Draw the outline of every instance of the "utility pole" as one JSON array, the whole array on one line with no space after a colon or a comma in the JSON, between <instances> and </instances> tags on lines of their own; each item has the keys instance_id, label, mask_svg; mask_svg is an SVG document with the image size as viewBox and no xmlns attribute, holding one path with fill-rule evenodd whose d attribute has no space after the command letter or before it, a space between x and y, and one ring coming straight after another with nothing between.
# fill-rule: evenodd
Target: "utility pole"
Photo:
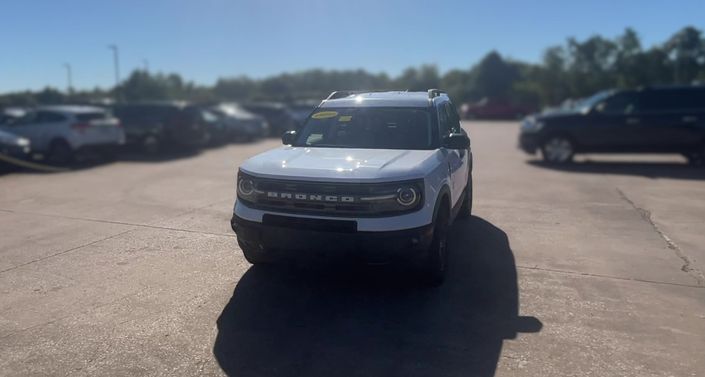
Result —
<instances>
[{"instance_id":1,"label":"utility pole","mask_svg":"<svg viewBox=\"0 0 705 377\"><path fill-rule=\"evenodd\" d=\"M67 78L67 94L70 95L73 93L72 72L72 68L70 64L68 63L64 63L63 65L66 70Z\"/></svg>"},{"instance_id":2,"label":"utility pole","mask_svg":"<svg viewBox=\"0 0 705 377\"><path fill-rule=\"evenodd\" d=\"M143 59L144 72L145 71L147 74L149 71L149 61L147 59Z\"/></svg>"},{"instance_id":3,"label":"utility pole","mask_svg":"<svg viewBox=\"0 0 705 377\"><path fill-rule=\"evenodd\" d=\"M120 102L119 87L120 82L119 65L119 50L117 45L112 44L107 47L113 51L114 64L115 76L115 97L116 102Z\"/></svg>"}]
</instances>

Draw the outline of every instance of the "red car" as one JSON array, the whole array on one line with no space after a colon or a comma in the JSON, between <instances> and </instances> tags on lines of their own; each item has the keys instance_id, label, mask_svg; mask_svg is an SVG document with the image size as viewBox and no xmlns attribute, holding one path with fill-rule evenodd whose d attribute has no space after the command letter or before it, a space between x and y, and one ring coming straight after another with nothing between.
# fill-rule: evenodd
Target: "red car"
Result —
<instances>
[{"instance_id":1,"label":"red car","mask_svg":"<svg viewBox=\"0 0 705 377\"><path fill-rule=\"evenodd\" d=\"M515 104L505 100L484 98L476 103L466 103L461 106L461 114L464 119L477 119L481 118L486 119L520 119L529 114L532 114L538 110L534 107L525 105Z\"/></svg>"}]
</instances>

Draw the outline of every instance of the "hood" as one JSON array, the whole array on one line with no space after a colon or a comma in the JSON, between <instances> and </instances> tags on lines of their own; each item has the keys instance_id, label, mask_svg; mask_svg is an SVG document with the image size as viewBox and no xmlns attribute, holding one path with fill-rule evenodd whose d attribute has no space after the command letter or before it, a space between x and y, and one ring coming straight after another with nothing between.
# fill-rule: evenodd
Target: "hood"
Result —
<instances>
[{"instance_id":1,"label":"hood","mask_svg":"<svg viewBox=\"0 0 705 377\"><path fill-rule=\"evenodd\" d=\"M353 181L380 182L398 180L423 178L432 167L437 159L438 150L401 150L379 149L327 148L313 148L284 146L255 156L244 162L240 167L244 172L261 177L297 180L302 179L322 181Z\"/></svg>"}]
</instances>

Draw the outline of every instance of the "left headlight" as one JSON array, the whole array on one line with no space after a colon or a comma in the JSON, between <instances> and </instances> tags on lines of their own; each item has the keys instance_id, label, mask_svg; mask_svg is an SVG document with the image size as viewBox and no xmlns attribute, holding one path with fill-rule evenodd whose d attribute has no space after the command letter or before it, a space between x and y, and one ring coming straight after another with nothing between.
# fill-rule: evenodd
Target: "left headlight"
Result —
<instances>
[{"instance_id":1,"label":"left headlight","mask_svg":"<svg viewBox=\"0 0 705 377\"><path fill-rule=\"evenodd\" d=\"M370 185L368 193L359 197L360 202L368 204L368 212L375 214L388 214L414 211L420 208L423 203L423 179L416 181L411 181L374 185Z\"/></svg>"},{"instance_id":2,"label":"left headlight","mask_svg":"<svg viewBox=\"0 0 705 377\"><path fill-rule=\"evenodd\" d=\"M18 146L23 147L27 147L30 145L30 141L28 139L24 138L18 138L16 142Z\"/></svg>"},{"instance_id":3,"label":"left headlight","mask_svg":"<svg viewBox=\"0 0 705 377\"><path fill-rule=\"evenodd\" d=\"M544 126L544 123L533 118L527 118L522 122L521 129L524 132L537 132L541 130Z\"/></svg>"}]
</instances>

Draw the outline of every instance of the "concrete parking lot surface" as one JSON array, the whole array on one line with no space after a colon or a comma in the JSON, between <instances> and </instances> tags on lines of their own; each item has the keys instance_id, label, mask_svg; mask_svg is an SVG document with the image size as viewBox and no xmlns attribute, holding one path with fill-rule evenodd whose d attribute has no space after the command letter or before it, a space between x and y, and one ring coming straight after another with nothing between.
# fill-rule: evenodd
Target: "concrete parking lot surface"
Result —
<instances>
[{"instance_id":1,"label":"concrete parking lot surface","mask_svg":"<svg viewBox=\"0 0 705 377\"><path fill-rule=\"evenodd\" d=\"M685 166L679 157L581 157L582 163L562 168L547 167L515 149L517 124L506 122L467 122L475 155L475 217L455 224L452 230L452 268L445 286L427 289L410 283L411 277L381 269L251 267L243 258L229 227L237 166L249 156L279 144L274 140L207 150L197 155L157 161L124 161L58 174L8 173L0 178L0 375L192 375L291 376L705 376L705 171Z\"/></svg>"}]
</instances>

